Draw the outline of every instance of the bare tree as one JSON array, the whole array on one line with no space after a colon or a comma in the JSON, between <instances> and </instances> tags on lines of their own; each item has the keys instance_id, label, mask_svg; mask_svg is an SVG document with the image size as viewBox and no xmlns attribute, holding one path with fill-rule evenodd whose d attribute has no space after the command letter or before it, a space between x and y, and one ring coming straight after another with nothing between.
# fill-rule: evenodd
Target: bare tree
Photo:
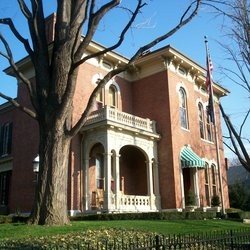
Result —
<instances>
[{"instance_id":1,"label":"bare tree","mask_svg":"<svg viewBox=\"0 0 250 250\"><path fill-rule=\"evenodd\" d=\"M226 35L230 42L229 45L222 44L223 48L226 50L229 61L236 67L222 67L222 71L227 78L232 82L236 84L244 90L249 96L250 92L250 84L249 80L250 70L250 20L249 16L250 8L250 4L249 0L232 0L227 2L225 11L223 13L225 17L229 20L230 26L226 28L228 32ZM243 136L250 113L250 108L246 111L245 116L238 130L230 117L224 110L221 104L220 106L221 112L228 130L228 136L224 136L224 143L238 158L240 162L245 168L246 170L250 172L250 157L247 149L250 139Z\"/></svg>"},{"instance_id":2,"label":"bare tree","mask_svg":"<svg viewBox=\"0 0 250 250\"><path fill-rule=\"evenodd\" d=\"M23 44L29 56L35 71L35 84L25 77L14 62L11 50L4 36L0 32L0 40L5 48L0 54L7 59L15 75L27 88L33 108L24 107L15 100L0 92L0 97L4 98L10 102L16 107L38 121L40 138L39 145L40 166L38 181L33 211L31 217L31 223L38 224L69 224L67 213L67 192L68 160L71 139L76 135L83 126L94 104L99 90L114 76L128 69L147 50L169 37L190 21L197 14L202 0L188 1L187 8L181 17L177 19L176 26L137 50L126 65L112 70L100 80L98 85L90 96L87 107L75 125L71 123L72 111L72 103L75 91L78 68L89 59L100 56L119 47L122 43L127 32L146 3L142 0L136 0L134 9L126 9L130 14L130 18L121 30L118 40L111 46L99 52L88 55L85 52L95 33L100 22L108 12L122 6L122 0L114 0L106 1L102 6L98 6L95 0L62 0L57 2L55 34L52 54L49 55L46 38L43 0L30 0L30 6L26 4L25 0L18 0L19 7L28 24L32 45L22 35L16 28L13 21L9 18L0 19L0 23L8 26L17 39ZM82 37L83 26L87 33Z\"/></svg>"}]
</instances>

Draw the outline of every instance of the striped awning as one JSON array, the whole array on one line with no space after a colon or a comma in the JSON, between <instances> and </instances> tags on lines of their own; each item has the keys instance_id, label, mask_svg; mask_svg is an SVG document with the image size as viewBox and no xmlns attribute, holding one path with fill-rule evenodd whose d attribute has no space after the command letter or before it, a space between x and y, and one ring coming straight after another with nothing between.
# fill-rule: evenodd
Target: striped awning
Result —
<instances>
[{"instance_id":1,"label":"striped awning","mask_svg":"<svg viewBox=\"0 0 250 250\"><path fill-rule=\"evenodd\" d=\"M193 152L191 148L189 146L185 146L182 150L180 155L181 161L181 167L184 168L190 168L195 167L200 168L204 168L205 164L205 161L200 158L197 154Z\"/></svg>"}]
</instances>

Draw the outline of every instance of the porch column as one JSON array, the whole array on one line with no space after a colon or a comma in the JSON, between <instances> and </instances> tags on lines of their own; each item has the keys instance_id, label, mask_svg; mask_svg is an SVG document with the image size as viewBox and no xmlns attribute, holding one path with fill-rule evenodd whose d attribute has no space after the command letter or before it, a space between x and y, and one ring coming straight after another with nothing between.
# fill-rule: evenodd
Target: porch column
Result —
<instances>
[{"instance_id":1,"label":"porch column","mask_svg":"<svg viewBox=\"0 0 250 250\"><path fill-rule=\"evenodd\" d=\"M111 198L112 200L111 193L111 154L109 153L104 153L104 180L105 178L104 185L104 209L109 210L111 206Z\"/></svg>"},{"instance_id":2,"label":"porch column","mask_svg":"<svg viewBox=\"0 0 250 250\"><path fill-rule=\"evenodd\" d=\"M155 206L155 197L153 191L153 182L152 165L152 161L150 160L146 162L148 175L147 174L148 194L150 197L150 207L152 210Z\"/></svg>"},{"instance_id":3,"label":"porch column","mask_svg":"<svg viewBox=\"0 0 250 250\"><path fill-rule=\"evenodd\" d=\"M195 198L195 205L198 207L200 207L200 201L199 197L200 197L199 193L199 189L198 184L199 183L198 180L198 172L197 168L195 168L194 181Z\"/></svg>"},{"instance_id":4,"label":"porch column","mask_svg":"<svg viewBox=\"0 0 250 250\"><path fill-rule=\"evenodd\" d=\"M181 191L181 199L182 205L181 203L182 209L185 209L185 198L184 185L183 174L183 170L181 166L180 167L180 177Z\"/></svg>"},{"instance_id":5,"label":"porch column","mask_svg":"<svg viewBox=\"0 0 250 250\"><path fill-rule=\"evenodd\" d=\"M153 166L154 176L153 181L155 193L156 199L156 205L157 209L160 209L161 205L160 204L160 193L159 189L160 191L159 182L159 164L155 159L153 162Z\"/></svg>"},{"instance_id":6,"label":"porch column","mask_svg":"<svg viewBox=\"0 0 250 250\"><path fill-rule=\"evenodd\" d=\"M90 204L89 187L89 159L85 159L84 161L83 159L83 170L84 176L83 178L84 182L83 186L83 190L84 198L83 196L84 201L83 202L83 210L85 211L90 209Z\"/></svg>"},{"instance_id":7,"label":"porch column","mask_svg":"<svg viewBox=\"0 0 250 250\"><path fill-rule=\"evenodd\" d=\"M115 205L116 209L119 209L120 203L120 163L119 158L120 160L120 155L116 155L116 154L114 155L115 159L115 196L116 194Z\"/></svg>"}]
</instances>

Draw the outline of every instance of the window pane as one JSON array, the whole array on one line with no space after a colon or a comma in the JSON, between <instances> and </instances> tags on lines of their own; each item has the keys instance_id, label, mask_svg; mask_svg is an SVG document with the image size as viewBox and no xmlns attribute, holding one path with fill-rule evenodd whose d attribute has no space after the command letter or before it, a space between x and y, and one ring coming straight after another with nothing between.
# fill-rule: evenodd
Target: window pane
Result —
<instances>
[{"instance_id":1,"label":"window pane","mask_svg":"<svg viewBox=\"0 0 250 250\"><path fill-rule=\"evenodd\" d=\"M188 129L186 128L188 128L188 124L187 107L187 103L185 90L182 88L180 88L179 93L179 101L180 111L181 127Z\"/></svg>"},{"instance_id":2,"label":"window pane","mask_svg":"<svg viewBox=\"0 0 250 250\"><path fill-rule=\"evenodd\" d=\"M98 94L96 98L96 102L97 106L96 108L99 109L103 107L104 106L103 103L103 90L101 90Z\"/></svg>"},{"instance_id":3,"label":"window pane","mask_svg":"<svg viewBox=\"0 0 250 250\"><path fill-rule=\"evenodd\" d=\"M203 107L201 103L199 103L198 107L199 119L200 135L200 137L204 139L205 138L204 127L204 116Z\"/></svg>"},{"instance_id":4,"label":"window pane","mask_svg":"<svg viewBox=\"0 0 250 250\"><path fill-rule=\"evenodd\" d=\"M0 156L8 155L11 154L12 136L12 123L7 123L1 126L0 137Z\"/></svg>"},{"instance_id":5,"label":"window pane","mask_svg":"<svg viewBox=\"0 0 250 250\"><path fill-rule=\"evenodd\" d=\"M117 106L116 101L116 92L117 92L115 87L114 86L110 86L109 91L109 105L115 107Z\"/></svg>"}]
</instances>

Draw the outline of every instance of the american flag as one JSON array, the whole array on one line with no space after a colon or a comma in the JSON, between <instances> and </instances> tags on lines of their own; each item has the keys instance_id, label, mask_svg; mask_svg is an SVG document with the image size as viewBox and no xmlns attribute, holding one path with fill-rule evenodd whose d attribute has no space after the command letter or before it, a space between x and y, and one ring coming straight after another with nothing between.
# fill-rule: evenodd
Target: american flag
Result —
<instances>
[{"instance_id":1,"label":"american flag","mask_svg":"<svg viewBox=\"0 0 250 250\"><path fill-rule=\"evenodd\" d=\"M207 48L206 53L207 51L207 59L206 57L207 65L207 70L206 81L206 85L209 96L208 104L207 109L207 113L210 118L210 120L214 125L215 123L214 107L213 94L213 83L212 76L213 66L212 61Z\"/></svg>"},{"instance_id":2,"label":"american flag","mask_svg":"<svg viewBox=\"0 0 250 250\"><path fill-rule=\"evenodd\" d=\"M209 54L207 54L207 69L206 84L207 88L209 93L210 93L210 89L212 82L212 76L213 66L211 58Z\"/></svg>"}]
</instances>

